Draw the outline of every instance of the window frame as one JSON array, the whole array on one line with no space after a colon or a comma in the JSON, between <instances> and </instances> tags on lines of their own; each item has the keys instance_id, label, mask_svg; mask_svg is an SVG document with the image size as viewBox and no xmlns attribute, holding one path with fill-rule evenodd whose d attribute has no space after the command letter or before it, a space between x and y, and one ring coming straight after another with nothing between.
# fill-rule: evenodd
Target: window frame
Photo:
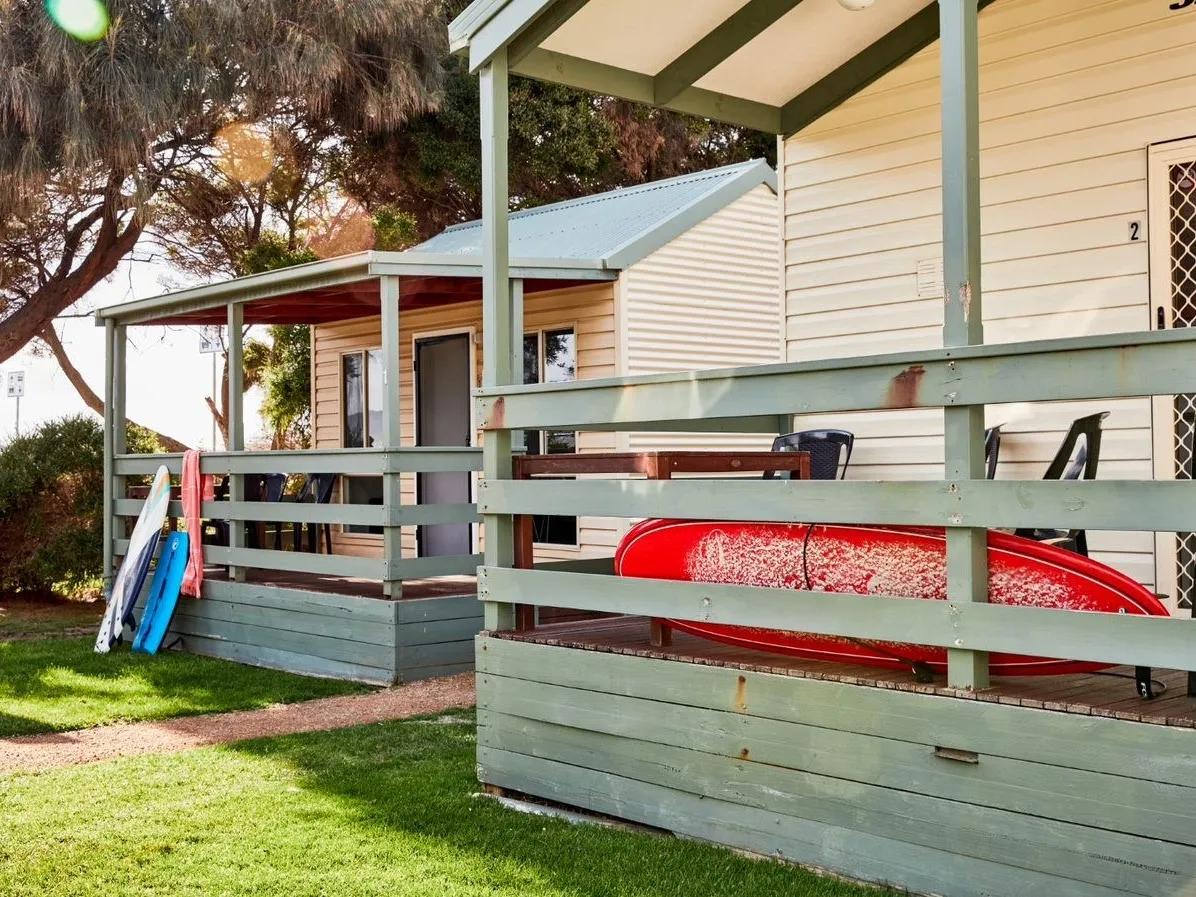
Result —
<instances>
[{"instance_id":1,"label":"window frame","mask_svg":"<svg viewBox=\"0 0 1196 897\"><path fill-rule=\"evenodd\" d=\"M379 344L344 350L339 353L339 388L338 392L340 427L340 443L342 448L371 448L370 413L369 401L370 387L370 355L376 353L381 354L383 347ZM347 427L345 393L345 359L349 356L360 356L362 360L361 393L362 397L362 446L350 447L346 445ZM354 540L360 540L371 543L381 542L384 534L370 531L367 525L342 524L340 528L341 534ZM361 475L341 474L337 490L340 503L347 504L348 480L352 478L361 480L382 479L380 475Z\"/></svg>"},{"instance_id":2,"label":"window frame","mask_svg":"<svg viewBox=\"0 0 1196 897\"><path fill-rule=\"evenodd\" d=\"M576 382L577 378L579 348L578 331L575 323L561 324L531 328L525 327L523 336L525 347L527 337L536 336L536 384L545 383L546 363L545 347L547 335L551 333L569 332L573 339L574 380L561 382ZM533 546L549 550L579 551L581 547L581 517L574 515L553 515L551 516L571 517L574 521L574 542L549 542L533 541ZM573 452L548 452L547 430L536 430L537 441L543 454L577 454L580 450L578 442L579 431L555 430L550 432L573 433ZM520 369L520 380L527 385L525 364ZM574 480L573 476L543 477L543 479ZM533 519L543 517L548 515L533 515ZM526 441L526 434L530 431L524 431Z\"/></svg>"}]
</instances>

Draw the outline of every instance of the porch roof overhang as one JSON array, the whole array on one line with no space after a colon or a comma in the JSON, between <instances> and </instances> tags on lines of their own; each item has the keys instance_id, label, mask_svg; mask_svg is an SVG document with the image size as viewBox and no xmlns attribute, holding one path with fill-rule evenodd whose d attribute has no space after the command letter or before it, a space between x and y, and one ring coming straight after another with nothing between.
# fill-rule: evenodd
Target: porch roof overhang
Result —
<instances>
[{"instance_id":1,"label":"porch roof overhang","mask_svg":"<svg viewBox=\"0 0 1196 897\"><path fill-rule=\"evenodd\" d=\"M199 325L227 323L228 304L242 304L245 324L318 324L380 314L380 278L387 276L399 277L402 310L481 298L481 257L470 254L368 251L228 280L98 309L95 322L102 327L108 319L120 325ZM527 293L616 279L618 272L599 260L515 258L511 263L511 277L522 279Z\"/></svg>"},{"instance_id":2,"label":"porch roof overhang","mask_svg":"<svg viewBox=\"0 0 1196 897\"><path fill-rule=\"evenodd\" d=\"M468 54L471 71L479 69L505 46L510 72L786 136L800 131L939 38L939 15L936 0L879 0L861 10L850 11L837 0L707 0L700 4L678 0L475 0L448 28L452 50ZM994 0L978 0L981 10Z\"/></svg>"}]
</instances>

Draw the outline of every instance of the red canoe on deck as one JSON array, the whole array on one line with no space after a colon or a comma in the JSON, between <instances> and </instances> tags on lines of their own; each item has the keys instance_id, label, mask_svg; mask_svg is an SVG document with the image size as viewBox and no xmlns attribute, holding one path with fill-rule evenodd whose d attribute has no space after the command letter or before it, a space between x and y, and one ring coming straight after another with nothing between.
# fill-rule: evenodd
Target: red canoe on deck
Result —
<instances>
[{"instance_id":1,"label":"red canoe on deck","mask_svg":"<svg viewBox=\"0 0 1196 897\"><path fill-rule=\"evenodd\" d=\"M946 599L944 528L665 520L656 519L636 524L621 541L615 557L615 571L620 576L942 600ZM989 603L1100 612L1168 616L1167 608L1145 587L1108 566L1078 554L1037 541L992 531L988 535ZM814 659L892 668L907 668L912 660L945 672L947 655L944 648L906 644L857 641L816 634L669 619L667 626L701 637L748 648ZM1107 664L994 653L989 657L992 675L1034 675L1088 672L1112 666Z\"/></svg>"}]
</instances>

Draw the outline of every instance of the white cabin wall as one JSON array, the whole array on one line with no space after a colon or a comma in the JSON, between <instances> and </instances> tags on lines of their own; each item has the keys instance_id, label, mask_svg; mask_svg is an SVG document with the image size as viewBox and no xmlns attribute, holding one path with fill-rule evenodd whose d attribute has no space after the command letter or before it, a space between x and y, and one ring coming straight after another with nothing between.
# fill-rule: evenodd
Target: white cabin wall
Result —
<instances>
[{"instance_id":1,"label":"white cabin wall","mask_svg":"<svg viewBox=\"0 0 1196 897\"><path fill-rule=\"evenodd\" d=\"M780 254L779 199L769 186L762 184L623 272L620 288L625 334L624 375L686 372L691 370L773 363L783 360L783 345L778 323L783 308L777 286L781 271ZM775 435L634 433L627 435L628 450L693 449L768 450Z\"/></svg>"},{"instance_id":2,"label":"white cabin wall","mask_svg":"<svg viewBox=\"0 0 1196 897\"><path fill-rule=\"evenodd\" d=\"M980 14L983 307L986 343L1150 329L1147 240L1129 241L1129 222L1147 220L1147 145L1196 133L1196 78L1191 48L1196 42L1196 13L1153 0L1001 0ZM941 346L942 295L918 298L917 263L941 258L939 59L937 46L928 48L784 144L787 359L809 360ZM987 423L1004 423L999 478L1040 478L1072 418L1108 409L1099 478L1151 478L1151 419L1148 399L988 408ZM849 478L928 479L942 476L942 411L811 416L797 426L842 426L857 433ZM1154 583L1153 536L1148 533L1091 533L1094 555L1148 584Z\"/></svg>"}]
</instances>

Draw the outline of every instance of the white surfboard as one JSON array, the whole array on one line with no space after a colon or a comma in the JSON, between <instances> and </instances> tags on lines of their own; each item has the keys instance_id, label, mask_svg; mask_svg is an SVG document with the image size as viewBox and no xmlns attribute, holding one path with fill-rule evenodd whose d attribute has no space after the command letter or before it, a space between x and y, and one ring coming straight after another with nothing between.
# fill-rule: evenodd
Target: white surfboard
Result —
<instances>
[{"instance_id":1,"label":"white surfboard","mask_svg":"<svg viewBox=\"0 0 1196 897\"><path fill-rule=\"evenodd\" d=\"M156 549L168 508L170 493L170 476L166 465L161 465L157 470L148 496L131 535L128 551L114 580L105 613L101 622L95 645L96 653L108 653L121 637L126 614L136 600L147 575L150 560Z\"/></svg>"}]
</instances>

